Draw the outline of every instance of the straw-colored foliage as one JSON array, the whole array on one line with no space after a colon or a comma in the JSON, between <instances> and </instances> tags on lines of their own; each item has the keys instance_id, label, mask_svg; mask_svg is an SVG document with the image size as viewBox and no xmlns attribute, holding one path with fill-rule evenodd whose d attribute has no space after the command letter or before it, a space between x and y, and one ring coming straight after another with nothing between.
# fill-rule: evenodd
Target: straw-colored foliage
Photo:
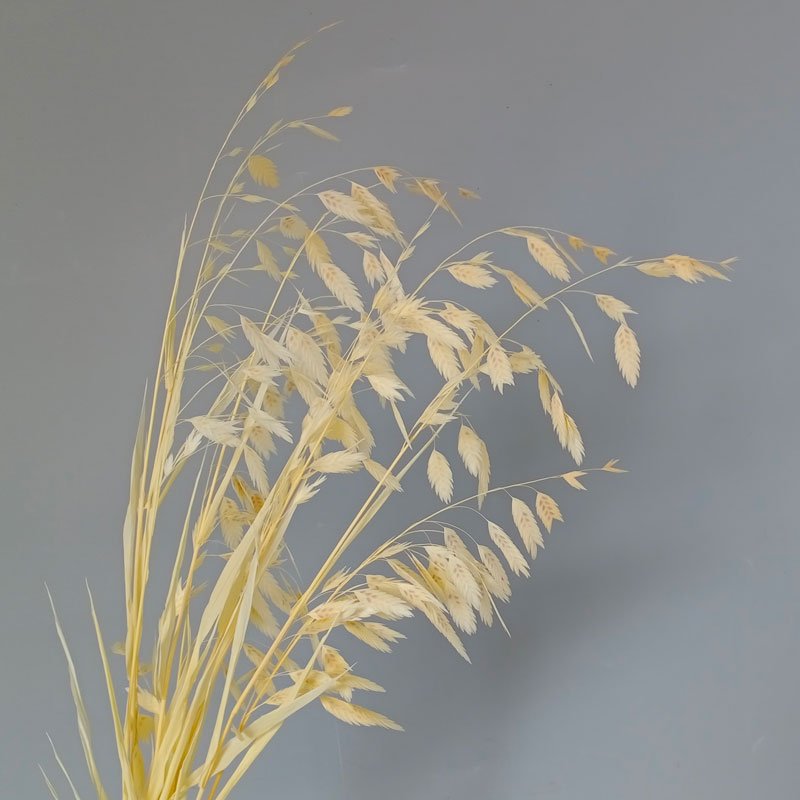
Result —
<instances>
[{"instance_id":1,"label":"straw-colored foliage","mask_svg":"<svg viewBox=\"0 0 800 800\"><path fill-rule=\"evenodd\" d=\"M682 256L614 260L612 250L554 230L523 224L480 234L435 265L426 249L434 223L457 217L457 204L477 194L383 164L351 170L279 196L293 168L281 159L283 139L310 134L329 141L351 109L345 105L306 119L275 122L249 146L237 144L243 124L293 59L303 42L283 56L248 100L223 143L182 235L155 383L145 399L133 453L129 505L122 534L126 628L122 643L108 649L94 613L121 772L119 787L107 795L92 753L92 735L71 658L67 658L80 735L96 795L134 800L224 799L290 716L314 702L343 723L397 729L399 725L354 696L384 690L352 668L364 645L385 654L404 636L395 625L411 616L424 618L467 660L463 637L499 619L498 606L509 601L513 576L527 576L547 534L564 518L554 495L584 487L595 472L622 472L615 462L583 468L584 441L553 371L531 347L518 341L524 319L564 311L588 351L576 309L611 318L605 348L631 387L639 380L641 356L628 303L599 291L604 275L623 272L695 283L709 277L724 279L730 262L713 263ZM550 419L556 439L577 465L569 471L499 487L491 484L491 429L478 430L465 411L478 392L523 391ZM319 534L293 522L298 510L329 486L357 480L362 492L345 526ZM376 516L418 465L442 507L401 529L392 529L394 515ZM166 592L149 582L155 543L175 558ZM290 558L293 541L320 553L315 570L301 577ZM185 521L177 532L159 523L160 514L173 498L185 504ZM416 339L430 359L430 373L404 366L403 355ZM489 295L492 308L508 308L505 325L491 325L478 310ZM370 554L353 561L351 545L366 534L379 540ZM514 268L494 258L492 241L518 255ZM246 305L231 305L227 291L247 283ZM454 486L469 480L475 489L454 501ZM401 221L417 208L416 222ZM439 385L424 395L434 375Z\"/></svg>"}]
</instances>

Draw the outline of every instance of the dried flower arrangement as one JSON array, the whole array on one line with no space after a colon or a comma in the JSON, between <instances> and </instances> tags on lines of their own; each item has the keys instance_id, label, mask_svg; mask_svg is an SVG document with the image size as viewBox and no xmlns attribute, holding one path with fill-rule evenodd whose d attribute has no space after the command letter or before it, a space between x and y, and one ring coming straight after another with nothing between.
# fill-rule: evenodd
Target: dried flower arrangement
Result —
<instances>
[{"instance_id":1,"label":"dried flower arrangement","mask_svg":"<svg viewBox=\"0 0 800 800\"><path fill-rule=\"evenodd\" d=\"M552 309L567 316L588 353L586 336L565 298L581 293L616 326L612 345L622 378L635 387L640 373L640 348L628 318L635 313L624 300L593 290L600 277L620 270L695 283L707 277L725 279L732 260L714 263L679 255L647 260L615 259L612 250L554 230L529 225L481 233L431 269L416 253L435 220L457 214L451 203L477 197L467 188L447 193L440 182L386 166L348 170L276 200L281 176L272 151L279 139L299 132L336 140L321 120L346 117L352 109L340 106L319 117L276 122L248 148L232 145L241 125L294 58L303 41L281 57L242 108L212 165L196 208L184 227L155 383L143 407L132 459L129 505L123 531L126 637L115 649L125 660L125 693L115 690L110 657L92 604L121 771L121 797L127 800L225 799L289 717L314 702L347 724L400 729L392 719L353 701L353 693L384 691L374 680L353 673L351 652L363 644L382 653L403 637L390 623L421 613L465 660L463 637L500 618L498 607L512 594L509 574L529 576L531 564L562 512L548 487L561 484L580 490L591 472L622 473L615 460L593 469L582 467L585 446L554 374L533 349L513 338L523 319ZM485 385L500 393L526 375L535 375L541 408L577 467L564 473L492 488L489 448L462 411L468 398ZM291 571L292 518L324 485L357 473L370 475L366 497L343 530L324 544L320 567L306 580ZM441 508L382 539L359 563L346 565L350 549L420 460ZM154 628L152 651L144 654L145 605L154 591L148 580L160 511L179 478L188 488L184 522L173 543L174 565ZM457 284L482 294L510 288L520 309L501 332L461 302L422 295L435 278L444 291ZM395 365L413 341L422 342L440 379L431 397L407 412L414 378ZM101 800L108 798L93 753L89 723L65 636L55 620L67 660L80 737L94 789ZM270 306L259 311L222 301L224 288L248 278L272 282ZM417 196L425 211L412 234L401 230L394 207L402 192ZM491 238L520 243L521 271L499 266L486 244ZM384 464L373 459L379 429L367 420L377 413L400 444ZM490 494L511 505L512 535L480 511ZM472 496L453 500L455 461L477 482ZM473 507L482 530L464 530L450 512ZM254 225L235 229L229 219L247 208L263 211ZM586 255L601 266L586 273L579 263ZM226 169L226 189L211 189ZM74 797L79 794L56 753ZM537 290L540 279L556 288ZM43 771L51 796L57 790Z\"/></svg>"}]
</instances>

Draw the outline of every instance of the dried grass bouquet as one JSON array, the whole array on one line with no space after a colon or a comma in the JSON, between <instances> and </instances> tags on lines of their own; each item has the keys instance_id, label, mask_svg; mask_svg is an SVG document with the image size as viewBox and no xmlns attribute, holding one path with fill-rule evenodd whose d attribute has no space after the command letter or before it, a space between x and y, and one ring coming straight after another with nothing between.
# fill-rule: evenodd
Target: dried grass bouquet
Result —
<instances>
[{"instance_id":1,"label":"dried grass bouquet","mask_svg":"<svg viewBox=\"0 0 800 800\"><path fill-rule=\"evenodd\" d=\"M372 678L353 672L356 655L363 645L384 653L403 637L394 624L414 615L424 617L465 660L463 637L498 619L511 594L511 574L524 577L562 512L553 496L561 486L581 490L595 472L621 473L616 461L587 468L582 437L553 371L533 348L517 340L523 320L549 312L566 315L587 353L590 349L571 303L606 316L619 372L634 387L640 373L640 351L628 303L601 291L602 277L616 271L696 283L707 277L725 280L731 260L715 263L678 255L632 261L573 235L529 224L479 234L434 266L424 250L434 224L477 195L388 165L351 169L281 197L279 144L287 137L315 136L328 140L350 107L337 107L319 116L274 123L249 146L238 145L241 125L278 80L305 41L286 52L250 96L222 144L182 235L155 382L146 396L133 451L129 504L123 530L125 640L108 648L92 605L120 765L120 789L113 794L126 800L224 800L289 718L313 702L344 723L398 729L399 725L354 695L384 691ZM479 390L503 393L519 384L534 395L576 468L564 473L493 487L490 457L491 430L477 431L465 412ZM318 567L305 577L292 565L291 544L310 535L294 515L326 488L357 479L350 523L317 537ZM442 507L399 530L389 514L370 525L415 466L423 470ZM97 798L108 796L93 754L90 727L66 639L55 619L68 664L81 741ZM156 594L149 577L155 542L175 559L166 592ZM493 327L472 304L472 297L508 311L506 324ZM454 472L464 470L474 483L467 496L454 500ZM178 528L158 517L172 498L183 510ZM427 354L432 368L403 368L406 351ZM492 254L499 246L517 254L519 266L512 270ZM112 650L123 658L126 685L115 687ZM256 309L241 305L241 285L253 285L246 299L270 298ZM351 548L367 533L376 539L370 547ZM490 513L509 516L504 527L483 513ZM73 796L79 795L56 754Z\"/></svg>"}]
</instances>

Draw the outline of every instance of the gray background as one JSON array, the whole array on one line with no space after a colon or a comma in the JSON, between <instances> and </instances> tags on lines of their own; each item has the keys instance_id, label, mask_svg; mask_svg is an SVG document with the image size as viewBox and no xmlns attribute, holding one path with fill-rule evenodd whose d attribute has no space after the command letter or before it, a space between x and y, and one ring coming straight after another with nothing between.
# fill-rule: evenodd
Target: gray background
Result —
<instances>
[{"instance_id":1,"label":"gray background","mask_svg":"<svg viewBox=\"0 0 800 800\"><path fill-rule=\"evenodd\" d=\"M513 639L494 628L469 641L474 666L465 665L421 622L392 657L361 656L365 671L391 690L376 705L407 726L404 736L347 729L314 711L298 717L242 787L241 797L420 798L790 798L799 796L798 579L796 373L797 345L798 34L800 7L794 1L628 0L492 1L139 2L6 0L0 11L0 443L2 554L0 561L0 795L23 799L45 796L34 762L52 763L43 732L49 729L85 787L64 671L42 588L47 580L59 604L95 715L102 764L110 776L114 766L82 579L90 578L111 639L118 637L121 599L119 534L125 499L128 455L143 384L152 369L180 227L219 139L250 87L286 46L335 18L346 23L320 38L285 75L263 120L355 104L339 146L309 141L314 175L386 161L479 187L484 201L464 212L466 229L529 221L568 229L636 256L679 251L712 258L742 257L733 284L693 287L631 276L619 290L641 313L636 322L645 356L641 387L631 393L614 372L607 325L591 323L598 363L590 366L567 326L543 327L536 346L556 365L586 436L592 464L619 455L632 474L595 481L587 495L559 492L568 517L506 612ZM483 427L492 420L498 482L568 463L550 443L530 390L476 412ZM421 480L413 486L418 502L430 502Z\"/></svg>"}]
</instances>

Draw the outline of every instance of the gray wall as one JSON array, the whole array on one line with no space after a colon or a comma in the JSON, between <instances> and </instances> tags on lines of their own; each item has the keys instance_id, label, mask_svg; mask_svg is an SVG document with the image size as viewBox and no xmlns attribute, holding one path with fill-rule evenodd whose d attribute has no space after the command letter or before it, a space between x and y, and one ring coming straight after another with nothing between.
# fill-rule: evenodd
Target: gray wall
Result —
<instances>
[{"instance_id":1,"label":"gray wall","mask_svg":"<svg viewBox=\"0 0 800 800\"><path fill-rule=\"evenodd\" d=\"M249 87L285 46L334 18L345 23L319 39L284 77L264 120L353 102L358 112L341 126L345 141L334 148L310 142L314 175L386 160L479 187L485 201L465 212L466 228L531 221L574 231L636 256L677 251L713 258L742 257L733 284L693 287L631 277L619 291L642 313L637 321L645 357L641 387L631 393L615 373L607 341L597 340L597 365L589 365L566 327L541 328L537 345L556 364L585 432L592 463L619 455L632 474L596 482L587 495L562 494L569 522L551 540L531 582L518 585L507 618L513 639L493 628L470 642L474 665L466 666L420 622L393 657L362 656L363 668L391 690L378 706L407 726L404 736L347 729L313 711L297 719L246 782L241 797L266 797L265 781L276 781L286 796L392 800L462 798L786 798L798 795L800 739L797 513L797 334L798 32L800 8L793 0L650 0L470 1L134 2L6 0L0 11L0 406L0 506L2 513L0 576L0 795L20 800L45 796L34 763L52 764L43 731L50 731L85 787L64 671L43 591L46 580L57 598L93 708L107 775L114 765L82 580L90 578L111 639L120 627L120 536L129 449L143 384L152 368L181 223L214 148ZM531 395L510 394L494 430L497 481L567 463L549 444L543 420L530 423Z\"/></svg>"}]
</instances>

